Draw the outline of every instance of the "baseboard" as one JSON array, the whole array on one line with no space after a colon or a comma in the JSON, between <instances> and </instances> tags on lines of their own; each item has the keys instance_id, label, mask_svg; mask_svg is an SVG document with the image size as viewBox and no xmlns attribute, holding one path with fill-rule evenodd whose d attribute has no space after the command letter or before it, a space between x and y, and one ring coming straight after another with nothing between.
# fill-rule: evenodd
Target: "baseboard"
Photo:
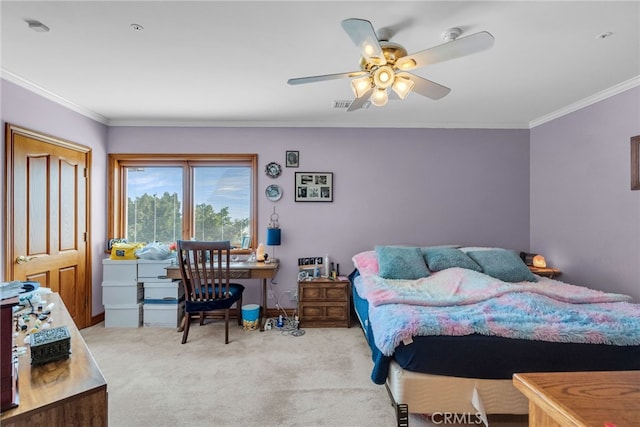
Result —
<instances>
[{"instance_id":1,"label":"baseboard","mask_svg":"<svg viewBox=\"0 0 640 427\"><path fill-rule=\"evenodd\" d=\"M267 316L265 317L272 318L277 317L281 314L283 314L282 310L280 309L272 308L268 308L266 311ZM292 308L286 308L284 309L288 316L292 316L294 312L294 311L298 311L296 309Z\"/></svg>"},{"instance_id":2,"label":"baseboard","mask_svg":"<svg viewBox=\"0 0 640 427\"><path fill-rule=\"evenodd\" d=\"M93 326L105 320L105 313L103 312L95 316L92 316L91 322L91 326Z\"/></svg>"},{"instance_id":3,"label":"baseboard","mask_svg":"<svg viewBox=\"0 0 640 427\"><path fill-rule=\"evenodd\" d=\"M272 308L267 308L266 313L266 318L272 318L277 317L281 314L283 314L280 309ZM105 318L105 313L103 312L97 315L92 316L91 323L91 327L99 323L104 322ZM285 310L288 315L292 315L296 309L294 308L285 308ZM237 318L235 310L230 311L230 318L236 319ZM219 314L220 318L223 318L224 314L221 311ZM217 315L211 317L217 317Z\"/></svg>"}]
</instances>

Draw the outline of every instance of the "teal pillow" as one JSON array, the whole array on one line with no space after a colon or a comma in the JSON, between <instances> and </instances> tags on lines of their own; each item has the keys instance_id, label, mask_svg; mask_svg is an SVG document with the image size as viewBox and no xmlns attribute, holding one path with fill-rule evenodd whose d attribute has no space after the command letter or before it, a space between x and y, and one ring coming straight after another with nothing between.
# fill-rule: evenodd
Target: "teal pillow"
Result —
<instances>
[{"instance_id":1,"label":"teal pillow","mask_svg":"<svg viewBox=\"0 0 640 427\"><path fill-rule=\"evenodd\" d=\"M515 251L503 249L492 249L490 250L483 250L466 252L482 269L484 273L500 280L507 282L516 282L527 281L536 282L537 279Z\"/></svg>"},{"instance_id":2,"label":"teal pillow","mask_svg":"<svg viewBox=\"0 0 640 427\"><path fill-rule=\"evenodd\" d=\"M454 267L458 267L482 272L482 268L471 258L465 253L458 249L449 247L432 247L430 248L422 248L422 252L424 256L427 266L430 271L434 272Z\"/></svg>"},{"instance_id":3,"label":"teal pillow","mask_svg":"<svg viewBox=\"0 0 640 427\"><path fill-rule=\"evenodd\" d=\"M394 279L415 280L430 275L420 248L416 247L384 246L376 246L375 249L378 260L380 276L387 279Z\"/></svg>"}]
</instances>

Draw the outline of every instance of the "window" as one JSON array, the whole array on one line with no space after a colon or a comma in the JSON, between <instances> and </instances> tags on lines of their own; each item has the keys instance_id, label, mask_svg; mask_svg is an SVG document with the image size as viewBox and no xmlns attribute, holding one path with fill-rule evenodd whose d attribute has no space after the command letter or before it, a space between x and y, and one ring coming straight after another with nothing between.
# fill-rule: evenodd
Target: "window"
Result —
<instances>
[{"instance_id":1,"label":"window","mask_svg":"<svg viewBox=\"0 0 640 427\"><path fill-rule=\"evenodd\" d=\"M109 237L125 237L130 242L172 242L179 239L214 240L230 240L233 247L241 248L243 240L253 241L257 231L256 214L256 175L257 155L161 155L111 154L109 158L109 180L110 184L109 205Z\"/></svg>"}]
</instances>

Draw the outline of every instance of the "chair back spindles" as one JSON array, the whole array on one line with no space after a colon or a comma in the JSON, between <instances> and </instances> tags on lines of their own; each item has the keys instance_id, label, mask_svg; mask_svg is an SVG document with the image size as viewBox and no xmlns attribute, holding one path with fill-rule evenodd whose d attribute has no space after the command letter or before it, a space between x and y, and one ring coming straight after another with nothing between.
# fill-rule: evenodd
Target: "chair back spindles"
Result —
<instances>
[{"instance_id":1,"label":"chair back spindles","mask_svg":"<svg viewBox=\"0 0 640 427\"><path fill-rule=\"evenodd\" d=\"M188 317L190 309L194 312L204 312L219 309L228 310L230 306L237 302L236 306L239 317L242 300L242 294L244 287L236 283L230 283L230 241L217 242L203 241L177 241L178 257L185 294L185 308ZM187 340L188 326L183 337L183 343ZM228 329L228 312L225 316L226 329ZM228 343L228 331L224 340Z\"/></svg>"},{"instance_id":2,"label":"chair back spindles","mask_svg":"<svg viewBox=\"0 0 640 427\"><path fill-rule=\"evenodd\" d=\"M184 290L190 295L192 295L194 300L201 301L224 298L229 292L229 251L225 249L227 245L220 245L216 248L198 249L196 245L191 249L185 249L183 244L179 254L180 259L186 260L181 265L181 271L189 280L186 281L190 288ZM213 242L192 242L195 243L205 243L210 246Z\"/></svg>"}]
</instances>

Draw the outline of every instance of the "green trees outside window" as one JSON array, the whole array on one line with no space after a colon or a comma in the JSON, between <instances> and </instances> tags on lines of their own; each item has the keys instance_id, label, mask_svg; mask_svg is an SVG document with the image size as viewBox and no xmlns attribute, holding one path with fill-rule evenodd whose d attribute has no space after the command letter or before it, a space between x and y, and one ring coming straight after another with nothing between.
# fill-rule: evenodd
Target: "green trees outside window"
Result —
<instances>
[{"instance_id":1,"label":"green trees outside window","mask_svg":"<svg viewBox=\"0 0 640 427\"><path fill-rule=\"evenodd\" d=\"M110 194L112 214L110 220L113 230L113 237L124 237L130 242L174 242L180 239L190 239L216 241L229 240L234 248L241 248L243 239L251 238L256 229L255 218L255 183L256 155L228 155L210 156L182 155L188 159L170 159L168 155L123 155L111 154L110 159L110 178L113 184Z\"/></svg>"}]
</instances>

